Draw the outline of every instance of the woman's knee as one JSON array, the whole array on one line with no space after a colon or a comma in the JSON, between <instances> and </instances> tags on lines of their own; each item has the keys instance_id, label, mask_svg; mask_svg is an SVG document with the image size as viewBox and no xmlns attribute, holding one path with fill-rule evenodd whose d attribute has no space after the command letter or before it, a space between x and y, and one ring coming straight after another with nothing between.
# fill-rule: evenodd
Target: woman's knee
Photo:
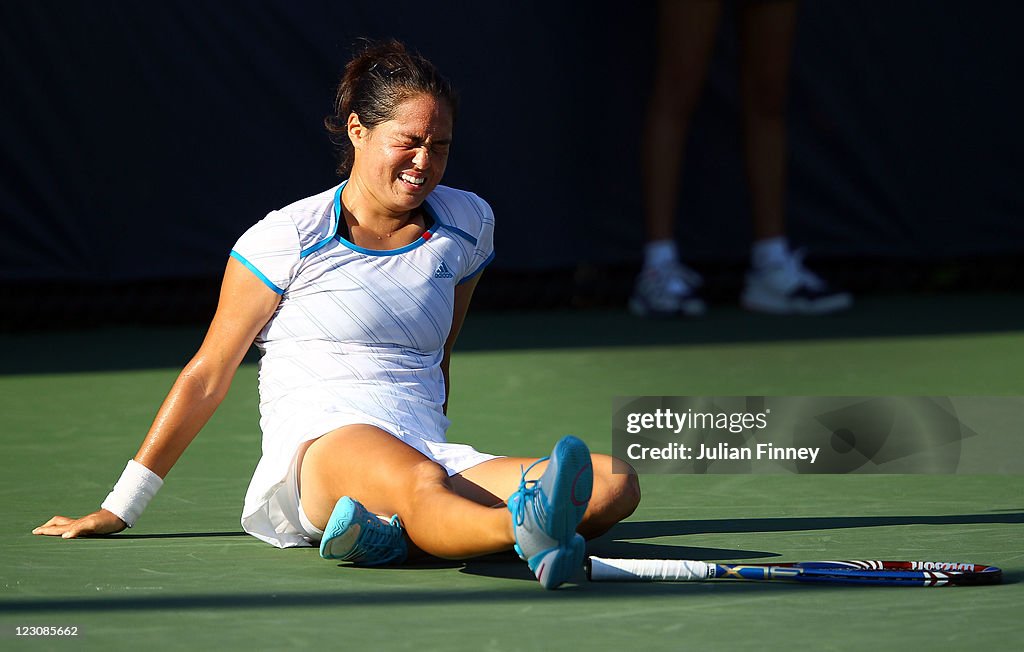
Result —
<instances>
[{"instance_id":1,"label":"woman's knee","mask_svg":"<svg viewBox=\"0 0 1024 652\"><path fill-rule=\"evenodd\" d=\"M628 465L604 455L594 455L595 478L594 491L587 514L579 529L581 534L589 538L601 535L617 523L631 515L640 503L641 493L638 476Z\"/></svg>"},{"instance_id":2,"label":"woman's knee","mask_svg":"<svg viewBox=\"0 0 1024 652\"><path fill-rule=\"evenodd\" d=\"M323 516L323 512L329 513L337 499L344 495L359 501L370 511L382 514L399 513L415 509L417 497L427 495L431 488L442 487L448 482L446 470L400 440L374 427L361 425L343 428L321 437L306 450L301 462L300 483L303 507ZM312 514L308 514L315 524Z\"/></svg>"},{"instance_id":3,"label":"woman's knee","mask_svg":"<svg viewBox=\"0 0 1024 652\"><path fill-rule=\"evenodd\" d=\"M617 522L627 517L633 513L639 504L641 496L640 484L636 474L631 468L628 472L612 473L606 476L607 509L609 516Z\"/></svg>"},{"instance_id":4,"label":"woman's knee","mask_svg":"<svg viewBox=\"0 0 1024 652\"><path fill-rule=\"evenodd\" d=\"M452 492L451 481L445 468L436 462L425 458L410 468L405 486L405 492L411 500L427 498L436 491Z\"/></svg>"}]
</instances>

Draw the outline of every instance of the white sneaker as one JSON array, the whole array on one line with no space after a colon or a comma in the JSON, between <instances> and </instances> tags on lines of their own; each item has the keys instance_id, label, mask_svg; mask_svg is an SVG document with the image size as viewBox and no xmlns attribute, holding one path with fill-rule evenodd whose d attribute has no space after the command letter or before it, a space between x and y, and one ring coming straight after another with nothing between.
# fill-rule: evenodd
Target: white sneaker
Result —
<instances>
[{"instance_id":1,"label":"white sneaker","mask_svg":"<svg viewBox=\"0 0 1024 652\"><path fill-rule=\"evenodd\" d=\"M749 310L777 314L825 314L845 310L851 307L853 302L852 295L847 292L835 290L803 265L804 252L799 250L792 253L782 264L749 272L741 299L742 306Z\"/></svg>"},{"instance_id":2,"label":"white sneaker","mask_svg":"<svg viewBox=\"0 0 1024 652\"><path fill-rule=\"evenodd\" d=\"M650 317L699 316L706 312L706 304L696 291L703 283L702 277L696 272L682 264L675 263L656 267L646 266L638 277L634 290L629 302L629 309L635 316Z\"/></svg>"}]
</instances>

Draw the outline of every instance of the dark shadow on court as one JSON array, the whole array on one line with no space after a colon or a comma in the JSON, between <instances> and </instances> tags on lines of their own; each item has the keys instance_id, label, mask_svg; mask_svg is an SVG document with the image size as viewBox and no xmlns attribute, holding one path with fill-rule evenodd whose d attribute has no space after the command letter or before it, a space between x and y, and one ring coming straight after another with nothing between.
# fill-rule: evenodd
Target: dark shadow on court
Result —
<instances>
[{"instance_id":1,"label":"dark shadow on court","mask_svg":"<svg viewBox=\"0 0 1024 652\"><path fill-rule=\"evenodd\" d=\"M581 575L556 591L546 591L539 587L523 562L517 561L502 565L526 570L514 576L503 570L499 573L494 566L467 567L462 572L489 577L525 580L512 585L501 583L492 588L467 590L410 590L407 586L396 590L317 592L276 592L272 594L247 594L213 593L194 595L100 598L33 599L0 601L0 611L6 614L33 614L117 612L130 613L168 611L243 609L288 609L379 606L388 608L434 604L520 603L543 604L551 599L559 604L584 603L590 600L604 601L611 596L646 598L671 597L681 600L689 599L706 601L710 595L727 596L773 592L813 591L818 593L872 591L885 590L876 587L830 586L776 582L714 582L711 586L700 583L655 583L589 582ZM1003 584L1020 582L1020 576L1004 574ZM397 569L377 569L382 573L397 572ZM973 590L967 586L956 590Z\"/></svg>"},{"instance_id":2,"label":"dark shadow on court","mask_svg":"<svg viewBox=\"0 0 1024 652\"><path fill-rule=\"evenodd\" d=\"M687 320L647 320L634 318L623 310L535 311L474 311L460 334L457 352L559 348L631 347L888 337L1024 331L1024 302L1018 294L966 294L958 295L878 296L859 299L854 311L822 317L783 317L747 313L734 306L719 306L704 318ZM206 327L112 327L79 331L27 332L8 334L4 357L0 362L0 375L183 367L202 342ZM247 363L257 360L251 351Z\"/></svg>"},{"instance_id":3,"label":"dark shadow on court","mask_svg":"<svg viewBox=\"0 0 1024 652\"><path fill-rule=\"evenodd\" d=\"M699 534L786 532L907 525L940 525L1005 523L1024 523L1024 512L1017 511L1009 513L935 516L759 518L704 520L632 521L617 524L608 533L588 543L588 553L607 557L651 559L690 559L704 561L747 560L778 556L774 553L740 550L698 548L676 545L650 544L635 541L653 538Z\"/></svg>"},{"instance_id":4,"label":"dark shadow on court","mask_svg":"<svg viewBox=\"0 0 1024 652\"><path fill-rule=\"evenodd\" d=\"M416 559L410 559L398 566L389 567L385 570L392 571L411 571L428 570L451 569L458 569L462 567L465 562L424 556ZM346 562L336 562L335 566L342 569L352 564Z\"/></svg>"},{"instance_id":5,"label":"dark shadow on court","mask_svg":"<svg viewBox=\"0 0 1024 652\"><path fill-rule=\"evenodd\" d=\"M775 552L718 548L696 547L681 545L655 544L615 540L607 537L616 535L609 534L588 543L588 554L606 557L634 559L680 559L704 561L741 560L763 560L779 556Z\"/></svg>"},{"instance_id":6,"label":"dark shadow on court","mask_svg":"<svg viewBox=\"0 0 1024 652\"><path fill-rule=\"evenodd\" d=\"M713 533L755 533L894 526L899 525L948 525L1024 523L1024 510L1016 512L961 515L909 516L745 518L739 519L644 521L621 522L605 535L591 543L601 545L622 543L626 540Z\"/></svg>"},{"instance_id":7,"label":"dark shadow on court","mask_svg":"<svg viewBox=\"0 0 1024 652\"><path fill-rule=\"evenodd\" d=\"M587 554L608 557L658 559L664 558L698 560L702 561L734 559L750 560L778 557L778 553L735 549L709 548L605 541L603 537L587 543ZM467 561L461 571L465 574L535 582L536 580L531 570L514 555L505 560L482 558Z\"/></svg>"},{"instance_id":8,"label":"dark shadow on court","mask_svg":"<svg viewBox=\"0 0 1024 652\"><path fill-rule=\"evenodd\" d=\"M930 295L862 297L852 311L826 316L780 316L750 313L735 306L717 306L704 317L684 320L670 319L638 319L623 311L604 310L506 313L474 313L468 318L458 344L458 350L581 348L617 346L657 346L840 339L870 337L902 337L967 333L1009 332L1024 330L1024 296L1011 294L970 295Z\"/></svg>"},{"instance_id":9,"label":"dark shadow on court","mask_svg":"<svg viewBox=\"0 0 1024 652\"><path fill-rule=\"evenodd\" d=\"M120 533L103 537L110 539L137 539L141 540L152 539L208 538L227 537L245 537L250 535L242 531L233 531L231 532L202 532L180 533L163 533L141 534L128 534Z\"/></svg>"}]
</instances>

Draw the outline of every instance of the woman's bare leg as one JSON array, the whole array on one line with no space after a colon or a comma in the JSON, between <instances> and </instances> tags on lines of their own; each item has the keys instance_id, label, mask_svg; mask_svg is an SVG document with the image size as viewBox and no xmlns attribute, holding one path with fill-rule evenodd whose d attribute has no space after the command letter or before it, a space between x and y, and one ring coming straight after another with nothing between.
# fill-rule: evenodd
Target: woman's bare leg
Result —
<instances>
[{"instance_id":1,"label":"woman's bare leg","mask_svg":"<svg viewBox=\"0 0 1024 652\"><path fill-rule=\"evenodd\" d=\"M640 499L639 483L635 474L612 473L613 458L599 454L592 454L594 475L593 492L585 516L576 530L587 538L593 538L602 534L634 511ZM470 499L485 505L503 505L510 495L520 487L521 471L535 462L536 458L510 458L490 460L470 468L452 477L452 485L456 491ZM527 479L536 479L543 473L547 465L546 461L538 464L531 469Z\"/></svg>"},{"instance_id":2,"label":"woman's bare leg","mask_svg":"<svg viewBox=\"0 0 1024 652\"><path fill-rule=\"evenodd\" d=\"M360 502L371 512L384 515L398 514L412 543L422 550L437 557L459 559L492 553L511 548L514 542L512 521L508 510L488 507L463 497L455 491L445 469L387 432L369 425L351 425L328 433L309 446L302 460L300 481L302 507L311 523L323 530L339 497L348 496Z\"/></svg>"}]
</instances>

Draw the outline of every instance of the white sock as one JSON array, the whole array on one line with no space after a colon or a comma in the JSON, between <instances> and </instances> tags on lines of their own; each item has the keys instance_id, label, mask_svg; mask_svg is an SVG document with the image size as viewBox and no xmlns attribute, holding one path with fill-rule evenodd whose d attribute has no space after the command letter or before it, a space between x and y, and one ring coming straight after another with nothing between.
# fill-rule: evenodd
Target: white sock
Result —
<instances>
[{"instance_id":1,"label":"white sock","mask_svg":"<svg viewBox=\"0 0 1024 652\"><path fill-rule=\"evenodd\" d=\"M777 236L775 237L759 240L753 243L751 261L754 269L765 269L780 266L791 256L786 236Z\"/></svg>"},{"instance_id":2,"label":"white sock","mask_svg":"<svg viewBox=\"0 0 1024 652\"><path fill-rule=\"evenodd\" d=\"M645 246L645 268L655 268L678 263L678 252L676 244L673 240L666 239L648 242Z\"/></svg>"}]
</instances>

